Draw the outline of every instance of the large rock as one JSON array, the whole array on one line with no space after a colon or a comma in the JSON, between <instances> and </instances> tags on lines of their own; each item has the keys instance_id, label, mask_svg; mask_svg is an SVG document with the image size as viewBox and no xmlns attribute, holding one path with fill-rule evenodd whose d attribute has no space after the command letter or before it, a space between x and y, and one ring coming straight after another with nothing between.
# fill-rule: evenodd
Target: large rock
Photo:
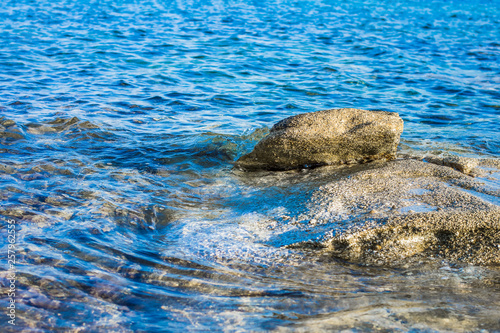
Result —
<instances>
[{"instance_id":1,"label":"large rock","mask_svg":"<svg viewBox=\"0 0 500 333\"><path fill-rule=\"evenodd\" d=\"M449 167L408 159L399 159L388 163L376 162L365 165L366 169L342 177L322 186L315 192L307 205L308 211L301 219L309 220L309 228L331 225L335 228L331 238L325 240L326 252L342 260L357 261L367 264L405 264L433 258L441 258L457 262L466 262L478 265L500 265L500 163L486 160L474 160L479 169L475 173L482 171L475 179Z\"/></svg>"},{"instance_id":2,"label":"large rock","mask_svg":"<svg viewBox=\"0 0 500 333\"><path fill-rule=\"evenodd\" d=\"M324 165L349 164L362 163L379 159L385 159L390 160L394 158L401 134L403 130L403 121L397 113L344 108L327 110L302 114L287 118L275 124L268 135L257 144L252 152L242 157L236 162L237 166L247 170L283 170Z\"/></svg>"}]
</instances>

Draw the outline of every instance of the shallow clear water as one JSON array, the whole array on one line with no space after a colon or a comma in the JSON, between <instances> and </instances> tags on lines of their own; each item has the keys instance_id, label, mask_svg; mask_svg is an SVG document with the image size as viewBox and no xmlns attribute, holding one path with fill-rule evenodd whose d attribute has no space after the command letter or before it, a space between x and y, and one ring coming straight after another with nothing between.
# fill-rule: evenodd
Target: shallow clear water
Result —
<instances>
[{"instance_id":1,"label":"shallow clear water","mask_svg":"<svg viewBox=\"0 0 500 333\"><path fill-rule=\"evenodd\" d=\"M246 174L232 169L232 161L249 151L275 121L295 114L329 108L350 107L398 112L406 122L400 149L409 151L448 152L464 155L498 157L500 152L500 1L409 1L384 3L366 1L195 1L83 1L11 0L0 4L0 164L2 236L1 309L7 309L7 272L8 220L16 222L16 330L141 331L353 330L500 331L499 269L432 261L416 268L367 267L333 260L315 249L284 247L306 240L320 240L333 230L289 222L284 216L300 216L313 192L327 180L313 170L301 173ZM0 327L12 331L5 310Z\"/></svg>"}]
</instances>

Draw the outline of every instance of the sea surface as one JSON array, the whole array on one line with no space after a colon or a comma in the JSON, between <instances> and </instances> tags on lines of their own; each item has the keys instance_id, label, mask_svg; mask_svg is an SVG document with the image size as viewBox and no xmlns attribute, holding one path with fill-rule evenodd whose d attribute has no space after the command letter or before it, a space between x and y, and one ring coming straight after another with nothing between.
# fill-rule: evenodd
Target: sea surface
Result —
<instances>
[{"instance_id":1,"label":"sea surface","mask_svg":"<svg viewBox=\"0 0 500 333\"><path fill-rule=\"evenodd\" d=\"M293 0L148 0L4 0L0 5L0 245L0 331L5 332L53 332L320 331L455 331L500 332L500 270L439 260L411 267L372 266L337 260L314 248L292 246L305 241L321 241L336 231L295 222L314 191L325 182L312 171L249 174L233 168L233 161L250 151L276 121L289 116L322 109L347 107L398 112L406 123L399 150L403 152L500 158L500 0L375 1ZM9 285L15 271L15 326L9 323ZM7 236L15 229L15 242Z\"/></svg>"}]
</instances>

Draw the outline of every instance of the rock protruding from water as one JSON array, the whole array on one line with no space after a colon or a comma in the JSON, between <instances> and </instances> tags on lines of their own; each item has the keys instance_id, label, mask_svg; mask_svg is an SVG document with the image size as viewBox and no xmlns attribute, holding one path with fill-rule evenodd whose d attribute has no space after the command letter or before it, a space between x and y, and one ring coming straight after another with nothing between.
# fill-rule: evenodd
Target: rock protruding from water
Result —
<instances>
[{"instance_id":1,"label":"rock protruding from water","mask_svg":"<svg viewBox=\"0 0 500 333\"><path fill-rule=\"evenodd\" d=\"M285 119L275 124L268 135L257 144L252 152L242 157L237 161L236 165L247 170L284 170L325 165L332 165L361 163L381 159L394 159L401 134L403 130L403 121L397 113L380 111L370 111L348 108L327 110L296 115Z\"/></svg>"}]
</instances>

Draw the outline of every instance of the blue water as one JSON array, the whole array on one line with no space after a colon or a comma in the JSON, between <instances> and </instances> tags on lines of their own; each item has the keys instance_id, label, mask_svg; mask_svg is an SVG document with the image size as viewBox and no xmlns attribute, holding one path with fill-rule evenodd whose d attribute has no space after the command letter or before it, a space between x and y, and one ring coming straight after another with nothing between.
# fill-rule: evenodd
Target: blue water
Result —
<instances>
[{"instance_id":1,"label":"blue water","mask_svg":"<svg viewBox=\"0 0 500 333\"><path fill-rule=\"evenodd\" d=\"M7 314L0 316L0 326L5 330L120 332L186 331L337 330L500 330L498 272L474 266L423 269L418 271L368 267L326 260L313 250L282 247L305 240L320 239L325 231L315 232L283 223L282 214L298 215L321 180L297 181L293 175L249 176L233 170L231 163L254 146L275 122L287 116L329 108L348 107L399 112L405 123L400 149L409 152L487 157L500 156L500 1L414 1L384 2L368 0L341 1L227 0L129 1L5 0L0 5L0 161L2 238L1 309L7 309L7 220L16 222L16 328L7 323Z\"/></svg>"}]
</instances>

